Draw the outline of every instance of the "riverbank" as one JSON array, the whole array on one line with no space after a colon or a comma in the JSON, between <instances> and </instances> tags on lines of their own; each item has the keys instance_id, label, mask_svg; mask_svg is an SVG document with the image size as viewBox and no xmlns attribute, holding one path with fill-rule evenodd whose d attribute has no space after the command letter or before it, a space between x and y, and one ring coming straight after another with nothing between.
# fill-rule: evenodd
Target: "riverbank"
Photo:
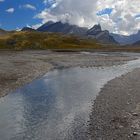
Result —
<instances>
[{"instance_id":1,"label":"riverbank","mask_svg":"<svg viewBox=\"0 0 140 140\"><path fill-rule=\"evenodd\" d=\"M139 85L140 81L139 74L140 76L140 69L135 69L134 71L115 79L108 82L101 91L95 101L90 116L89 134L91 138L91 140L139 140L140 138L140 89Z\"/></svg>"},{"instance_id":2,"label":"riverbank","mask_svg":"<svg viewBox=\"0 0 140 140\"><path fill-rule=\"evenodd\" d=\"M71 52L60 52L40 51L0 51L0 97L4 96L9 93L25 84L29 83L33 80L42 76L52 69L58 68L77 67L77 66L82 67L100 67L116 65L124 64L126 62L132 60L136 58L135 56L131 55L116 53L101 53Z\"/></svg>"}]
</instances>

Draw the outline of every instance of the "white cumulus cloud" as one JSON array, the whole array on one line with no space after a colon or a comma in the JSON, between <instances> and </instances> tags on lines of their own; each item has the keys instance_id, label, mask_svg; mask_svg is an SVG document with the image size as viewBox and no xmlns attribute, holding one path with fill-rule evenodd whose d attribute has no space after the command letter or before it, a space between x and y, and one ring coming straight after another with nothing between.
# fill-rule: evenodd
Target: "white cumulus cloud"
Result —
<instances>
[{"instance_id":1,"label":"white cumulus cloud","mask_svg":"<svg viewBox=\"0 0 140 140\"><path fill-rule=\"evenodd\" d=\"M51 3L51 4L50 8L46 8L35 17L42 19L42 23L44 23L50 20L57 21L61 20L63 22L68 22L71 24L76 24L76 25L89 27L89 28L95 24L100 23L103 29L106 29L112 32L128 35L129 34L136 33L140 28L140 18L136 18L136 15L140 15L140 0L44 0L47 6L47 4ZM107 8L112 8L113 10L111 14L97 15L97 12Z\"/></svg>"},{"instance_id":2,"label":"white cumulus cloud","mask_svg":"<svg viewBox=\"0 0 140 140\"><path fill-rule=\"evenodd\" d=\"M14 8L10 8L6 10L6 12L11 13L12 13L16 10Z\"/></svg>"},{"instance_id":3,"label":"white cumulus cloud","mask_svg":"<svg viewBox=\"0 0 140 140\"><path fill-rule=\"evenodd\" d=\"M28 4L26 4L21 7L32 10L36 10L36 7L34 5Z\"/></svg>"}]
</instances>

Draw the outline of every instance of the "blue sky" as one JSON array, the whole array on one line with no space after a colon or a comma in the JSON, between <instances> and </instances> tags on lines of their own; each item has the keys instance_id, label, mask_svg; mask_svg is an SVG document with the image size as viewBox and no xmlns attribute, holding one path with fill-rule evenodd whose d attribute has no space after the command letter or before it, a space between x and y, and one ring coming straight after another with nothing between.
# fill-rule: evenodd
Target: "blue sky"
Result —
<instances>
[{"instance_id":1,"label":"blue sky","mask_svg":"<svg viewBox=\"0 0 140 140\"><path fill-rule=\"evenodd\" d=\"M34 25L40 23L41 21L40 19L34 18L33 17L40 12L47 6L45 4L44 6L43 0L6 0L2 2L0 2L0 28L3 28L7 30L13 30L11 29L21 28L27 25ZM33 7L30 6L32 5ZM13 10L14 8L14 12Z\"/></svg>"},{"instance_id":2,"label":"blue sky","mask_svg":"<svg viewBox=\"0 0 140 140\"><path fill-rule=\"evenodd\" d=\"M114 8L106 8L102 10L97 12L97 16L98 16L107 15L105 14L110 15L112 13L113 9Z\"/></svg>"}]
</instances>

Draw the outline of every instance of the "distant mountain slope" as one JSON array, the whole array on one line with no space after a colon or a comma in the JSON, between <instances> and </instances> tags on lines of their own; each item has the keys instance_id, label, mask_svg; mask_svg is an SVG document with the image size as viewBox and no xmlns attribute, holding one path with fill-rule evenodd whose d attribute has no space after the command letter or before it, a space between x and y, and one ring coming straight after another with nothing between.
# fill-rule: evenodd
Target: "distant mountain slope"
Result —
<instances>
[{"instance_id":1,"label":"distant mountain slope","mask_svg":"<svg viewBox=\"0 0 140 140\"><path fill-rule=\"evenodd\" d=\"M24 29L23 27L21 31L36 31L36 30L28 27L24 27Z\"/></svg>"},{"instance_id":2,"label":"distant mountain slope","mask_svg":"<svg viewBox=\"0 0 140 140\"><path fill-rule=\"evenodd\" d=\"M128 36L121 35L117 34L112 34L114 33L110 34L114 37L115 40L121 44L125 44L123 45L128 44L133 44L138 41L140 40L140 31L138 31L138 33Z\"/></svg>"},{"instance_id":3,"label":"distant mountain slope","mask_svg":"<svg viewBox=\"0 0 140 140\"><path fill-rule=\"evenodd\" d=\"M8 32L0 28L0 35L3 35L7 33Z\"/></svg>"},{"instance_id":4,"label":"distant mountain slope","mask_svg":"<svg viewBox=\"0 0 140 140\"><path fill-rule=\"evenodd\" d=\"M54 24L54 22L52 21L48 21L48 22L44 24L36 30L40 31L45 32L49 25Z\"/></svg>"},{"instance_id":5,"label":"distant mountain slope","mask_svg":"<svg viewBox=\"0 0 140 140\"><path fill-rule=\"evenodd\" d=\"M94 26L90 29L88 30L86 35L91 38L94 38L98 40L99 42L109 44L118 44L116 40L115 42L115 39L110 35L109 31L106 30L104 31L103 32L100 25L96 25Z\"/></svg>"},{"instance_id":6,"label":"distant mountain slope","mask_svg":"<svg viewBox=\"0 0 140 140\"><path fill-rule=\"evenodd\" d=\"M47 23L38 28L37 31L50 32L58 33L71 34L78 35L82 35L86 34L87 28L79 27L75 25L71 25L67 23L57 22L55 23L51 22L47 22Z\"/></svg>"},{"instance_id":7,"label":"distant mountain slope","mask_svg":"<svg viewBox=\"0 0 140 140\"><path fill-rule=\"evenodd\" d=\"M101 31L102 33L101 26L99 25L94 25L92 28L87 31L87 35L95 36L95 38L97 34L98 35Z\"/></svg>"},{"instance_id":8,"label":"distant mountain slope","mask_svg":"<svg viewBox=\"0 0 140 140\"><path fill-rule=\"evenodd\" d=\"M12 30L14 31L7 31L0 28L0 37L4 37L13 33L17 31Z\"/></svg>"},{"instance_id":9,"label":"distant mountain slope","mask_svg":"<svg viewBox=\"0 0 140 140\"><path fill-rule=\"evenodd\" d=\"M140 46L140 40L136 42L132 45L136 46Z\"/></svg>"}]
</instances>

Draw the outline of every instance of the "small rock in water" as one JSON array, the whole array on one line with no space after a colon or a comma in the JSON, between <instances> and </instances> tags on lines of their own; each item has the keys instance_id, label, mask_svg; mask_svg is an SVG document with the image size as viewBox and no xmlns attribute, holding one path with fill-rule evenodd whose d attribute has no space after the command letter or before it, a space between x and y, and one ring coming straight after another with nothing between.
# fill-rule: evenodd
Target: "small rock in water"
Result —
<instances>
[{"instance_id":1,"label":"small rock in water","mask_svg":"<svg viewBox=\"0 0 140 140\"><path fill-rule=\"evenodd\" d=\"M124 127L121 125L119 125L118 128L120 128L120 129Z\"/></svg>"},{"instance_id":2,"label":"small rock in water","mask_svg":"<svg viewBox=\"0 0 140 140\"><path fill-rule=\"evenodd\" d=\"M133 135L136 136L139 134L137 132L133 132Z\"/></svg>"},{"instance_id":3,"label":"small rock in water","mask_svg":"<svg viewBox=\"0 0 140 140\"><path fill-rule=\"evenodd\" d=\"M132 113L133 116L138 116L138 114L136 113Z\"/></svg>"}]
</instances>

